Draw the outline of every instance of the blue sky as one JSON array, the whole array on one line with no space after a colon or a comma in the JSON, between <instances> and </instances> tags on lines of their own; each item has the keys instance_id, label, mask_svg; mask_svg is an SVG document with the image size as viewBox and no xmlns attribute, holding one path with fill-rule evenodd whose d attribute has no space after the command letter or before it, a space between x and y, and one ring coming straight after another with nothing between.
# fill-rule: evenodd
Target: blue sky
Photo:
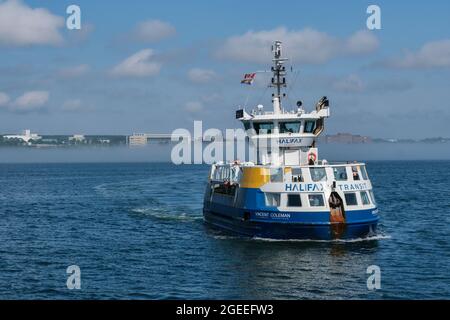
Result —
<instances>
[{"instance_id":1,"label":"blue sky","mask_svg":"<svg viewBox=\"0 0 450 320\"><path fill-rule=\"evenodd\" d=\"M242 74L267 67L271 41L281 38L285 45L285 53L299 74L287 79L293 85L283 107L290 109L300 98L308 110L324 94L331 100L332 116L327 122L327 133L349 132L380 137L419 138L437 136L450 136L450 93L448 89L450 72L450 4L446 1L430 1L425 4L395 1L284 1L277 7L270 1L88 1L9 1L0 1L0 133L17 132L26 128L42 133L129 134L133 132L170 132L177 128L193 129L193 120L204 120L204 127L229 128L240 127L234 119L234 111L248 99L248 109L260 102L270 108L270 91L265 90L266 75L259 75L252 87L239 85ZM65 29L66 9L71 3L80 6L82 15L82 30ZM376 3L381 9L382 30L369 31L366 27L366 7Z\"/></svg>"}]
</instances>

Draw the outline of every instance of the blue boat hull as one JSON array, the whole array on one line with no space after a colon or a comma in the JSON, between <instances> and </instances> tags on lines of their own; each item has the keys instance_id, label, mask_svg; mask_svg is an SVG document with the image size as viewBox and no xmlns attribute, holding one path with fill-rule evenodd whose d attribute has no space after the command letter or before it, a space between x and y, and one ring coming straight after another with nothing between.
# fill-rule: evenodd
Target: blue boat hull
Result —
<instances>
[{"instance_id":1,"label":"blue boat hull","mask_svg":"<svg viewBox=\"0 0 450 320\"><path fill-rule=\"evenodd\" d=\"M235 234L243 236L273 239L292 239L325 240L348 239L356 239L363 238L376 234L378 219L370 221L357 223L336 225L326 224L292 223L272 222L244 221L239 219L235 219L216 213L209 211L204 211L204 219L206 223Z\"/></svg>"},{"instance_id":2,"label":"blue boat hull","mask_svg":"<svg viewBox=\"0 0 450 320\"><path fill-rule=\"evenodd\" d=\"M276 208L266 206L263 197L263 193L255 189L241 189L236 201L233 197L225 196L215 196L212 201L207 187L203 210L204 219L206 223L239 235L253 237L276 239L303 239L318 240L351 239L364 238L375 234L379 218L378 209L374 207L361 210L347 210L345 214L345 223L330 223L330 211L305 211L293 212L281 211Z\"/></svg>"}]
</instances>

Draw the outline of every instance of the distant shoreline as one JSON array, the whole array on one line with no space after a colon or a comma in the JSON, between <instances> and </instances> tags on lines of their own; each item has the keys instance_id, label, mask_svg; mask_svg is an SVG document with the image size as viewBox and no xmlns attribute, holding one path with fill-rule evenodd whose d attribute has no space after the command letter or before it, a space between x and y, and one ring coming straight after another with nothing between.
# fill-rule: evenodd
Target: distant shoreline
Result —
<instances>
[{"instance_id":1,"label":"distant shoreline","mask_svg":"<svg viewBox=\"0 0 450 320\"><path fill-rule=\"evenodd\" d=\"M42 148L30 147L0 147L0 163L141 163L170 162L172 149L175 144L151 144L143 146L84 146L47 147ZM429 161L450 160L450 149L448 143L388 143L354 144L330 143L319 145L319 157L330 162L341 161Z\"/></svg>"},{"instance_id":2,"label":"distant shoreline","mask_svg":"<svg viewBox=\"0 0 450 320\"><path fill-rule=\"evenodd\" d=\"M0 135L0 148L7 147L50 149L58 148L101 147L116 147L125 146L140 147L148 145L166 145L178 143L171 141L171 134L146 134L124 135L84 135L80 134L72 135L41 135L34 133L32 134L30 130L25 130L26 135ZM335 134L328 134L317 137L317 145L352 145L399 144L445 144L450 142L450 138L435 137L419 139L375 138L355 134L345 133L339 133ZM204 144L211 142L203 140ZM223 141L227 141L223 135Z\"/></svg>"},{"instance_id":3,"label":"distant shoreline","mask_svg":"<svg viewBox=\"0 0 450 320\"><path fill-rule=\"evenodd\" d=\"M44 143L36 144L0 144L0 149L78 149L101 148L128 148L132 149L136 148L149 147L157 145L174 145L179 142L165 141L153 141L143 145L133 145L121 143L122 144L42 144ZM401 140L397 141L374 141L369 143L367 142L328 142L318 141L318 146L331 145L356 146L367 145L365 146L376 145L445 145L450 143L450 139L441 140L429 139L422 139L424 140L405 141ZM207 141L203 141L204 144L211 143Z\"/></svg>"}]
</instances>

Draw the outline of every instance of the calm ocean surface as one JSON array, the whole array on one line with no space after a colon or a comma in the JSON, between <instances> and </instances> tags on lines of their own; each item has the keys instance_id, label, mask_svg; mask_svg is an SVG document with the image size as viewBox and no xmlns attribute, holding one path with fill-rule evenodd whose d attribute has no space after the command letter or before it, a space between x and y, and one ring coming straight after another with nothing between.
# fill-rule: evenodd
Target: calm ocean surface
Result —
<instances>
[{"instance_id":1,"label":"calm ocean surface","mask_svg":"<svg viewBox=\"0 0 450 320\"><path fill-rule=\"evenodd\" d=\"M328 242L273 241L234 237L205 226L202 219L202 200L208 166L176 166L164 163L158 164L0 164L0 299L173 299L180 298L245 299L404 299L450 299L450 161L386 162L367 162L382 218L379 237L372 241ZM377 264L381 269L381 291L368 291L366 267ZM68 290L66 268L73 263L81 267L81 290Z\"/></svg>"}]
</instances>

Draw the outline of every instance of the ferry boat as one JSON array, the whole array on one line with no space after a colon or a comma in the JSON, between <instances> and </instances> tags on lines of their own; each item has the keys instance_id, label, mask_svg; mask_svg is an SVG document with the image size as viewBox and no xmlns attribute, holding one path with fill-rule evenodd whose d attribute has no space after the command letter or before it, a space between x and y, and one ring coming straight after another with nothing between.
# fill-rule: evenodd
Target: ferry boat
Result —
<instances>
[{"instance_id":1,"label":"ferry boat","mask_svg":"<svg viewBox=\"0 0 450 320\"><path fill-rule=\"evenodd\" d=\"M244 109L236 110L236 119L242 122L248 133L249 142L257 149L257 162L236 162L212 164L204 198L203 213L206 223L243 236L274 239L300 239L323 240L365 238L375 234L379 217L371 183L366 170L366 165L360 162L330 163L324 159L320 159L316 141L324 129L325 119L331 116L328 97L322 97L310 113L304 110L300 100L292 110L285 109L282 99L287 96L282 92L286 85L286 59L282 57L282 43L277 40L271 48L274 55L272 69L273 77L269 86L275 88L272 98L273 111L265 111L261 104L249 113Z\"/></svg>"}]
</instances>

